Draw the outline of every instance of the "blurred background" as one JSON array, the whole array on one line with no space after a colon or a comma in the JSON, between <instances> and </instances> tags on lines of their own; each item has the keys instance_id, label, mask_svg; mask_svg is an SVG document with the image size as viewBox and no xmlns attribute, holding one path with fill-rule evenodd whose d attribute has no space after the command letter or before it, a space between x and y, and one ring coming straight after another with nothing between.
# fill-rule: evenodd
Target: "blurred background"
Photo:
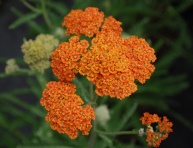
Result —
<instances>
[{"instance_id":1,"label":"blurred background","mask_svg":"<svg viewBox=\"0 0 193 148\"><path fill-rule=\"evenodd\" d=\"M128 98L139 104L134 114L125 124L123 128L124 130L133 128L137 128L139 124L137 120L145 111L162 115L167 115L174 125L173 128L174 132L170 134L168 139L164 140L160 146L161 148L174 147L178 148L182 147L189 148L193 148L193 118L192 114L193 96L193 29L193 0L146 0L142 1L138 0L73 0L69 1L65 0L50 0L46 1L47 12L55 29L49 29L41 15L34 15L30 9L26 7L22 0L0 0L0 98L0 147L23 147L31 145L35 147L43 145L65 145L64 138L67 142L69 147L78 147L77 143L86 140L81 138L72 143L70 140L50 130L44 120L45 110L38 104L41 97L42 88L36 82L38 77L20 74L9 76L4 74L7 59L11 58L15 58L18 64L23 68L29 68L22 60L23 56L21 51L21 47L24 38L29 39L34 39L38 34L43 33L56 34L56 30L61 27L61 23L65 15L72 9L84 9L89 6L98 7L107 16L111 15L121 22L125 36L136 35L146 39L156 51L157 60L155 65L157 69L150 79L143 85L138 84L139 90L134 94ZM117 147L131 147L130 143L134 143L132 147L145 147L142 142L135 137L129 136L118 136L111 139L114 145L117 144ZM98 101L99 104L106 103L113 111L117 100ZM41 4L36 0L28 0L29 4L38 8ZM50 68L45 76L52 80ZM127 108L126 101L120 104L123 109ZM67 39L65 36L58 38L62 41ZM111 147L107 143L105 147ZM120 113L124 110L120 109Z\"/></svg>"}]
</instances>

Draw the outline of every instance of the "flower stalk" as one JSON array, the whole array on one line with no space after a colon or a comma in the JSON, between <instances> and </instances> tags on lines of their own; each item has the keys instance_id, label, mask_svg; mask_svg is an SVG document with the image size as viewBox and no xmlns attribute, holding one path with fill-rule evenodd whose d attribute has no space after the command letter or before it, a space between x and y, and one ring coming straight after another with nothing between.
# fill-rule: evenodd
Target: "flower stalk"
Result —
<instances>
[{"instance_id":1,"label":"flower stalk","mask_svg":"<svg viewBox=\"0 0 193 148\"><path fill-rule=\"evenodd\" d=\"M52 25L51 21L50 21L47 11L46 12L46 7L45 0L41 0L42 9L42 13L46 23L49 28L52 29L53 28Z\"/></svg>"},{"instance_id":2,"label":"flower stalk","mask_svg":"<svg viewBox=\"0 0 193 148\"><path fill-rule=\"evenodd\" d=\"M20 0L25 6L31 10L36 13L41 13L41 10L33 6L25 0Z\"/></svg>"}]
</instances>

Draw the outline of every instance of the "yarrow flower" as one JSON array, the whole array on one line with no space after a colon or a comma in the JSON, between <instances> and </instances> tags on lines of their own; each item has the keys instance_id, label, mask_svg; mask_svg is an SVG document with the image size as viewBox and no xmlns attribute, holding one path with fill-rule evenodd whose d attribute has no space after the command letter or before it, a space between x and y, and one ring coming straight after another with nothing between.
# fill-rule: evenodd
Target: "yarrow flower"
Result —
<instances>
[{"instance_id":1,"label":"yarrow flower","mask_svg":"<svg viewBox=\"0 0 193 148\"><path fill-rule=\"evenodd\" d=\"M45 107L45 109L49 111L48 112L45 118L47 122L50 122L50 125L53 130L57 130L60 133L64 133L68 135L71 139L73 139L77 138L78 134L78 130L82 131L83 136L84 135L88 135L90 133L88 133L92 126L91 123L91 119L95 120L95 116L93 108L89 105L87 105L84 107L80 106L84 103L81 98L77 95L75 93L76 90L75 85L68 82L57 82L51 81L45 86L47 87L43 92L42 97L40 101L41 105Z\"/></svg>"},{"instance_id":2,"label":"yarrow flower","mask_svg":"<svg viewBox=\"0 0 193 148\"><path fill-rule=\"evenodd\" d=\"M24 56L24 60L29 66L32 71L37 71L41 73L44 73L44 70L50 67L50 62L49 60L51 56L51 53L56 46L58 45L59 41L52 36L53 35L47 35L41 34L37 36L35 40L27 40L29 41L24 40L24 42L21 47L21 51L23 52Z\"/></svg>"},{"instance_id":3,"label":"yarrow flower","mask_svg":"<svg viewBox=\"0 0 193 148\"><path fill-rule=\"evenodd\" d=\"M153 115L147 112L145 112L143 117L140 118L140 119L142 122L142 124L147 126L146 133L147 131L147 136L146 140L148 144L148 146L159 147L162 140L165 140L168 136L169 133L174 131L172 129L173 124L171 121L170 123L168 119L165 115L162 120L157 114L153 114ZM151 125L153 123L157 123L157 124L155 131Z\"/></svg>"},{"instance_id":4,"label":"yarrow flower","mask_svg":"<svg viewBox=\"0 0 193 148\"><path fill-rule=\"evenodd\" d=\"M15 60L16 59L8 59L6 63L5 72L7 74L12 74L20 70L20 69Z\"/></svg>"}]
</instances>

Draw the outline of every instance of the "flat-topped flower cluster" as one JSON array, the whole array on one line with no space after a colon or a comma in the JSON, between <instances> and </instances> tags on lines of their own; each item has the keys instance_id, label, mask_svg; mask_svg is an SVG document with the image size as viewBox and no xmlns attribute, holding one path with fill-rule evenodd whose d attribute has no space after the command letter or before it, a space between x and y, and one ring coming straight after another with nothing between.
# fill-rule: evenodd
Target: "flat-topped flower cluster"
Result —
<instances>
[{"instance_id":1,"label":"flat-topped flower cluster","mask_svg":"<svg viewBox=\"0 0 193 148\"><path fill-rule=\"evenodd\" d=\"M52 53L52 57L51 66L55 75L62 81L66 80L69 81L73 80L76 76L74 76L78 73L86 76L88 80L92 82L96 87L96 93L100 96L104 96L104 95L120 99L124 99L133 93L137 90L137 86L134 81L137 80L141 83L145 83L146 80L150 78L151 75L155 68L152 63L156 60L155 52L144 39L134 36L124 39L122 37L122 32L121 23L111 16L104 18L103 12L99 12L97 8L90 7L85 9L85 11L79 10L72 10L64 19L62 26L67 28L66 33L68 35L75 35L70 38L69 42L65 42L60 44L58 48ZM89 37L91 41L90 43L86 40L79 40L82 35Z\"/></svg>"}]
</instances>

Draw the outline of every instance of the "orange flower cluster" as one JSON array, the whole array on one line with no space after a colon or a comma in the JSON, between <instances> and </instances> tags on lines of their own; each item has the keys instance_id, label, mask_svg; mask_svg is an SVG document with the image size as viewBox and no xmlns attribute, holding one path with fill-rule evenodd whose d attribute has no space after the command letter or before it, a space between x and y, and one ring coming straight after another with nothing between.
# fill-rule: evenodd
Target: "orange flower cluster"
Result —
<instances>
[{"instance_id":1,"label":"orange flower cluster","mask_svg":"<svg viewBox=\"0 0 193 148\"><path fill-rule=\"evenodd\" d=\"M135 92L138 88L134 82L137 80L141 83L145 83L146 80L150 78L151 75L155 68L152 64L156 59L156 57L154 54L154 49L150 47L148 43L143 39L133 36L129 38L123 39L122 36L122 30L121 23L111 16L103 19L104 15L102 12L98 12L98 8L88 7L90 8L86 8L84 12L80 10L72 10L64 19L62 26L67 28L67 34L75 34L79 36L83 34L90 37L93 37L91 42L90 49L82 55L79 61L79 66L73 64L73 68L72 68L70 64L70 70L77 71L82 75L86 75L88 80L92 81L92 83L96 85L96 93L100 96L106 95L111 97L115 97L121 99L121 100ZM63 67L59 66L59 64L54 64L57 70L53 70L56 75L64 76L63 78L67 77L66 80L71 80L69 76L73 79L75 76L73 72L71 71L70 75L63 74L66 70L68 65L65 64L66 60L60 56L61 57L56 56L57 61L63 61L62 65L66 65ZM69 49L68 45L65 49ZM96 33L95 37L92 36ZM96 19L96 15L98 18ZM74 68L75 66L78 68Z\"/></svg>"},{"instance_id":2,"label":"orange flower cluster","mask_svg":"<svg viewBox=\"0 0 193 148\"><path fill-rule=\"evenodd\" d=\"M88 47L89 45L88 41L84 40L81 40L79 43L79 38L78 36L74 36L70 38L69 42L64 42L60 44L58 48L54 51L53 50L52 55L51 60L52 58L51 64L52 70L55 75L62 81L70 81L74 79L75 78L75 74L78 73L79 69L79 61L81 57L84 53Z\"/></svg>"},{"instance_id":3,"label":"orange flower cluster","mask_svg":"<svg viewBox=\"0 0 193 148\"><path fill-rule=\"evenodd\" d=\"M79 96L75 94L76 89L74 84L61 82L57 82L51 81L46 86L47 88L43 91L43 95L40 101L41 105L45 107L46 110L48 110L48 114L46 116L46 121L50 123L51 129L56 130L60 133L64 133L68 135L71 139L73 139L77 138L78 134L78 130L80 130L84 136L90 134L88 133L92 126L91 123L91 119L95 119L95 116L93 108L89 105L82 107L83 102Z\"/></svg>"},{"instance_id":4,"label":"orange flower cluster","mask_svg":"<svg viewBox=\"0 0 193 148\"><path fill-rule=\"evenodd\" d=\"M150 78L151 74L154 72L155 68L151 63L155 62L156 58L155 54L153 53L155 52L153 48L151 48L147 42L146 43L145 39L139 38L135 36L134 36L130 38L126 38L124 41L124 45L127 47L125 53L129 59L131 63L131 67L130 68L132 71L134 78L138 80L139 82L143 84L146 80Z\"/></svg>"},{"instance_id":5,"label":"orange flower cluster","mask_svg":"<svg viewBox=\"0 0 193 148\"><path fill-rule=\"evenodd\" d=\"M163 117L163 120L161 120L160 116L159 118L157 114L153 114L153 115L146 112L145 112L143 117L140 118L140 121L141 119L143 125L147 125L147 136L146 140L148 144L148 146L159 147L162 140L165 140L168 136L169 133L173 131L172 129L173 123L168 120L166 116ZM158 123L157 128L156 126L156 130L155 132L151 126L152 123Z\"/></svg>"},{"instance_id":6,"label":"orange flower cluster","mask_svg":"<svg viewBox=\"0 0 193 148\"><path fill-rule=\"evenodd\" d=\"M127 47L123 45L123 40L121 37L112 35L106 36L106 34L101 33L96 36L96 37L92 39L92 46L91 46L89 51L81 58L80 63L80 67L79 72L83 75L87 75L87 79L91 81L92 81L92 83L96 85L96 93L101 96L107 95L111 97L115 97L117 98L124 99L124 98L137 90L137 86L134 82L134 78L132 72L129 67L130 67L130 61L126 56L126 55L123 50L123 49Z\"/></svg>"},{"instance_id":7,"label":"orange flower cluster","mask_svg":"<svg viewBox=\"0 0 193 148\"><path fill-rule=\"evenodd\" d=\"M64 20L62 24L62 27L66 27L67 28L66 33L67 35L74 34L78 35L79 36L83 34L89 37L91 37L99 31L99 28L104 19L104 13L98 11L98 8L89 7L84 10L86 11L78 10L72 10L69 14L64 17Z\"/></svg>"},{"instance_id":8,"label":"orange flower cluster","mask_svg":"<svg viewBox=\"0 0 193 148\"><path fill-rule=\"evenodd\" d=\"M81 58L80 63L80 67L79 72L83 75L87 75L87 79L93 82L96 86L96 93L101 96L107 95L111 97L115 97L120 99L124 99L126 97L130 95L138 89L134 82L136 78L140 83L145 83L146 79L149 79L151 75L155 68L151 63L155 61L156 57L155 57L153 48L149 47L148 43L144 39L140 39L133 35L131 38L122 39L119 35L115 36L116 33L112 32L108 32L108 36L104 33L101 32L100 34L98 33L96 37L92 39L92 45L87 53Z\"/></svg>"}]
</instances>

